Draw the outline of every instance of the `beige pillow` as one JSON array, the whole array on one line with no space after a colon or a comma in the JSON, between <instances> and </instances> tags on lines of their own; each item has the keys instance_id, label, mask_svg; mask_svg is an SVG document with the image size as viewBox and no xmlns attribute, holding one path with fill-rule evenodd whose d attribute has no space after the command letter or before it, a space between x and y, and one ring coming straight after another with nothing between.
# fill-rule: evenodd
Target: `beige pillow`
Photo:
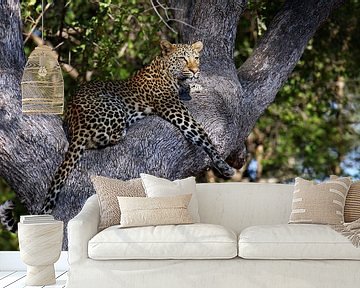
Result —
<instances>
[{"instance_id":1,"label":"beige pillow","mask_svg":"<svg viewBox=\"0 0 360 288\"><path fill-rule=\"evenodd\" d=\"M358 182L353 182L350 188L346 199L344 213L345 222L352 222L357 220L360 219L360 181L356 181Z\"/></svg>"},{"instance_id":2,"label":"beige pillow","mask_svg":"<svg viewBox=\"0 0 360 288\"><path fill-rule=\"evenodd\" d=\"M143 198L141 197L118 197L119 206L121 211L121 219L120 223L122 228L125 227L146 226L159 225L182 224L187 224L194 223L189 213L187 208L191 198L191 194L184 194L186 195L181 195L166 197Z\"/></svg>"},{"instance_id":3,"label":"beige pillow","mask_svg":"<svg viewBox=\"0 0 360 288\"><path fill-rule=\"evenodd\" d=\"M316 184L312 181L305 180L299 177L295 178L294 192L292 206L292 210L289 223L306 223L329 224L342 224L344 221L344 210L345 200L351 183L351 179L347 177L339 178L335 180L330 180L322 183Z\"/></svg>"},{"instance_id":4,"label":"beige pillow","mask_svg":"<svg viewBox=\"0 0 360 288\"><path fill-rule=\"evenodd\" d=\"M346 198L344 210L344 221L347 223L355 221L359 219L360 219L360 181L357 181L352 183L350 187ZM332 175L330 177L331 180L336 179L338 179L338 176Z\"/></svg>"},{"instance_id":5,"label":"beige pillow","mask_svg":"<svg viewBox=\"0 0 360 288\"><path fill-rule=\"evenodd\" d=\"M200 223L200 218L198 210L198 202L196 192L196 184L195 177L190 177L183 179L176 180L172 181L167 179L161 178L151 175L141 173L140 175L147 197L159 197L180 195L187 194L192 194L188 209L192 218L195 223Z\"/></svg>"},{"instance_id":6,"label":"beige pillow","mask_svg":"<svg viewBox=\"0 0 360 288\"><path fill-rule=\"evenodd\" d=\"M100 209L100 220L99 229L104 229L110 226L120 224L120 211L117 196L142 197L146 197L146 195L140 178L134 179L128 181L124 181L101 176L90 176L95 190L98 197Z\"/></svg>"}]
</instances>

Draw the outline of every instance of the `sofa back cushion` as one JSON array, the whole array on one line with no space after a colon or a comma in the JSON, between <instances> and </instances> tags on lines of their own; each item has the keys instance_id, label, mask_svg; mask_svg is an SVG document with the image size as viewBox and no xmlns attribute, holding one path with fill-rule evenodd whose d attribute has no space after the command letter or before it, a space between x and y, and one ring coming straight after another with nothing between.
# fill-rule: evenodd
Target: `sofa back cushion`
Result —
<instances>
[{"instance_id":1,"label":"sofa back cushion","mask_svg":"<svg viewBox=\"0 0 360 288\"><path fill-rule=\"evenodd\" d=\"M222 225L238 233L248 226L256 225L288 223L291 207L293 189L294 185L284 184L260 183L236 183L207 183L197 184L197 194L200 218L202 223L206 223Z\"/></svg>"}]
</instances>

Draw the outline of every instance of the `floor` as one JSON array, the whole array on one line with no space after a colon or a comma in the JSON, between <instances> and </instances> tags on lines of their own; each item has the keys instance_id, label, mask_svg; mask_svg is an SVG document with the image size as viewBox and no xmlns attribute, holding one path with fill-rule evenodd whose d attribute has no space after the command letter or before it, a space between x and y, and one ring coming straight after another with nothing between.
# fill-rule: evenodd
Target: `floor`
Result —
<instances>
[{"instance_id":1,"label":"floor","mask_svg":"<svg viewBox=\"0 0 360 288\"><path fill-rule=\"evenodd\" d=\"M62 271L56 272L56 284L48 286L26 286L25 281L26 271L0 271L0 288L33 288L37 287L56 288L61 288L65 287L66 281L66 271Z\"/></svg>"},{"instance_id":2,"label":"floor","mask_svg":"<svg viewBox=\"0 0 360 288\"><path fill-rule=\"evenodd\" d=\"M61 288L65 287L66 282L67 278L67 272L65 272L69 270L68 260L67 262L68 256L66 251L62 251L59 260L55 263L56 279L56 284L47 286L28 286L25 284L26 272L26 265L22 262L19 251L0 251L0 288L37 288L44 287Z\"/></svg>"}]
</instances>

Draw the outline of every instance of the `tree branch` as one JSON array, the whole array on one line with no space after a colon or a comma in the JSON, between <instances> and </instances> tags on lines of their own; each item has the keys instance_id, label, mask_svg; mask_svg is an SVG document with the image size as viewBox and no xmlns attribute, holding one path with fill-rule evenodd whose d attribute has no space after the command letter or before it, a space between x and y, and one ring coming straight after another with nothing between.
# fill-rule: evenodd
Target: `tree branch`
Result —
<instances>
[{"instance_id":1,"label":"tree branch","mask_svg":"<svg viewBox=\"0 0 360 288\"><path fill-rule=\"evenodd\" d=\"M202 59L206 61L211 59L211 61L220 57L227 56L232 61L238 21L246 6L247 0L230 0L226 1L220 0L209 0L204 3L204 1L170 0L170 6L174 11L174 18L178 20L176 24L179 31L182 42L187 43L194 42L200 40L204 42L205 51L203 52Z\"/></svg>"},{"instance_id":2,"label":"tree branch","mask_svg":"<svg viewBox=\"0 0 360 288\"><path fill-rule=\"evenodd\" d=\"M67 144L60 117L52 116L29 116L21 114L20 87L21 75L25 62L20 31L20 19L14 22L7 10L0 6L0 23L12 23L7 31L14 31L17 36L7 34L0 56L0 69L6 67L14 69L17 73L15 78L7 73L0 75L0 82L7 88L0 92L0 177L5 178L28 209L30 213L38 213L55 171L62 161ZM181 133L169 123L155 116L146 118L131 126L125 138L118 145L100 150L86 151L82 159L68 179L65 186L62 190L56 208L53 213L55 217L66 222L76 215L87 198L95 192L89 179L91 175L102 175L124 179L136 178L142 172L172 179L181 178L199 173L211 165L210 160L200 148L195 147L185 140ZM204 70L205 74L220 75L225 65L231 64L232 80L224 77L215 81L210 77L204 77L204 81L213 84L204 86L203 92L192 96L192 100L186 103L195 118L202 124L220 153L225 156L230 153L231 147L237 146L236 139L229 128L234 126L231 113L225 109L231 106L230 100L234 91L232 81L237 81L236 71L232 62L228 60L222 67L215 65L213 69ZM19 6L18 1L14 0L12 9L18 12ZM8 59L17 59L16 65L7 65ZM229 87L233 90L229 93L225 93ZM225 98L220 94L228 94ZM213 89L216 81L216 91ZM214 95L209 98L208 94Z\"/></svg>"},{"instance_id":3,"label":"tree branch","mask_svg":"<svg viewBox=\"0 0 360 288\"><path fill-rule=\"evenodd\" d=\"M160 19L166 26L166 27L174 33L178 33L167 23L168 21L169 20L165 20L160 13L157 8L158 7L164 8L165 7L161 4L160 3L157 5L154 4L153 0L150 0L152 7L155 12ZM167 15L166 9L165 8L166 17Z\"/></svg>"},{"instance_id":4,"label":"tree branch","mask_svg":"<svg viewBox=\"0 0 360 288\"><path fill-rule=\"evenodd\" d=\"M6 179L13 189L17 192L17 196L22 200L30 212L34 211L37 207L36 202L40 205L42 195L37 191L45 191L46 183L51 180L54 161L59 161L61 156L59 152L64 150L66 142L64 133L61 126L61 118L52 116L27 116L21 114L21 93L20 85L25 59L22 40L19 1L14 0L0 1L0 29L8 31L0 41L0 176Z\"/></svg>"},{"instance_id":5,"label":"tree branch","mask_svg":"<svg viewBox=\"0 0 360 288\"><path fill-rule=\"evenodd\" d=\"M238 20L245 7L246 0L214 0L204 1L170 0L181 37L181 42L188 43L200 40L204 42L204 52L202 56L201 76L199 82L203 88L201 93L192 94L192 99L186 103L192 115L204 128L215 145L223 156L232 156L233 162L240 166L245 156L244 143L260 114L274 98L276 93L297 62L309 38L328 15L338 1L289 1L282 10L285 15L278 14L265 37L248 61L237 71L232 58ZM4 177L31 212L37 213L54 173L62 161L67 143L60 116L27 116L21 114L20 85L22 71L25 63L21 36L19 0L0 1L0 177ZM211 165L210 160L203 151L187 142L179 131L170 124L159 117L151 116L136 123L129 129L125 138L118 145L100 150L87 150L61 192L54 214L56 218L66 221L75 216L87 198L95 192L90 181L90 175L102 175L124 179L136 178L142 172L172 179L196 175ZM306 18L311 24L302 23L296 24L291 21L305 21ZM306 40L300 40L302 33ZM309 11L313 8L320 11Z\"/></svg>"},{"instance_id":6,"label":"tree branch","mask_svg":"<svg viewBox=\"0 0 360 288\"><path fill-rule=\"evenodd\" d=\"M238 76L243 89L244 95L240 95L240 110L251 107L256 117L259 117L275 98L276 94L288 78L301 56L309 40L311 39L318 28L329 16L332 11L341 4L345 0L318 0L314 1L292 0L288 0L277 14L271 23L267 31L252 54L238 70Z\"/></svg>"}]
</instances>

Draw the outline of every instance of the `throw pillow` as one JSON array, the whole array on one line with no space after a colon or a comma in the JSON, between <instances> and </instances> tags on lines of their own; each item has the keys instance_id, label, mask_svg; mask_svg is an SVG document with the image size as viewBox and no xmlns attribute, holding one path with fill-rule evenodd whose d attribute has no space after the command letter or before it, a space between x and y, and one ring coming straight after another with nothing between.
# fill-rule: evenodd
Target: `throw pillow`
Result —
<instances>
[{"instance_id":1,"label":"throw pillow","mask_svg":"<svg viewBox=\"0 0 360 288\"><path fill-rule=\"evenodd\" d=\"M151 198L135 197L117 197L121 213L121 218L120 223L122 228L128 227L160 225L181 224L189 224L193 222L187 208L191 198L191 194L180 195L167 197L155 197Z\"/></svg>"},{"instance_id":2,"label":"throw pillow","mask_svg":"<svg viewBox=\"0 0 360 288\"><path fill-rule=\"evenodd\" d=\"M101 176L90 176L95 190L98 197L100 209L100 220L99 229L104 229L110 226L120 224L120 211L118 203L117 196L142 197L146 197L145 192L140 178L134 179L128 181L124 181Z\"/></svg>"},{"instance_id":3,"label":"throw pillow","mask_svg":"<svg viewBox=\"0 0 360 288\"><path fill-rule=\"evenodd\" d=\"M344 222L349 223L357 220L360 219L360 181L357 181L352 183L350 187L346 198L344 210ZM332 175L331 174L330 179L331 180L338 179L338 176Z\"/></svg>"},{"instance_id":4,"label":"throw pillow","mask_svg":"<svg viewBox=\"0 0 360 288\"><path fill-rule=\"evenodd\" d=\"M196 183L194 177L190 177L183 179L179 180L171 181L167 179L160 178L150 175L141 173L140 175L147 197L159 197L179 195L188 194L192 194L191 200L189 206L189 211L195 224L200 222L200 218L198 210L198 201L196 195Z\"/></svg>"},{"instance_id":5,"label":"throw pillow","mask_svg":"<svg viewBox=\"0 0 360 288\"><path fill-rule=\"evenodd\" d=\"M345 200L351 183L351 179L347 177L339 178L335 180L330 180L322 183L316 184L312 181L308 181L298 177L295 180L294 190L292 206L292 210L289 223L305 223L328 224L340 224L344 222L344 210Z\"/></svg>"},{"instance_id":6,"label":"throw pillow","mask_svg":"<svg viewBox=\"0 0 360 288\"><path fill-rule=\"evenodd\" d=\"M353 182L351 185L346 199L344 213L345 222L352 222L357 220L360 219L360 181L356 181L358 182Z\"/></svg>"}]
</instances>

